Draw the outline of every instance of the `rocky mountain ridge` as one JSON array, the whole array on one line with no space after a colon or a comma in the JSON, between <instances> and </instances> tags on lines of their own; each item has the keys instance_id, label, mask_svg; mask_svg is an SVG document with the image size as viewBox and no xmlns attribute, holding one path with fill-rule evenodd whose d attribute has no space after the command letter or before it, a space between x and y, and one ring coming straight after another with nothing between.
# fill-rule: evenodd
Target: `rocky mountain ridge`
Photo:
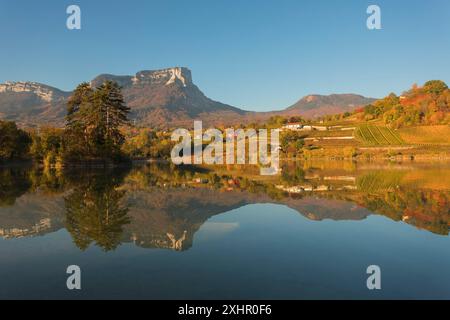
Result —
<instances>
[{"instance_id":1,"label":"rocky mountain ridge","mask_svg":"<svg viewBox=\"0 0 450 320\"><path fill-rule=\"evenodd\" d=\"M266 112L250 112L210 99L194 84L191 71L187 68L181 67L176 67L157 70L146 70L138 72L134 75L119 76L108 74L99 75L89 82L95 87L107 80L116 81L122 88L125 100L131 109L131 118L136 125L160 128L172 128L180 126L192 126L194 120L202 120L205 125L234 125L245 123L263 121L274 115L291 116L302 116L308 118L354 110L356 108L370 103L375 100L361 96L350 94L324 96L320 95L311 95L303 98L292 106L282 111ZM35 82L7 82L0 85L0 119L14 121L23 126L37 126L50 124L54 126L63 126L66 112L66 103L72 92L65 92L56 88Z\"/></svg>"}]
</instances>

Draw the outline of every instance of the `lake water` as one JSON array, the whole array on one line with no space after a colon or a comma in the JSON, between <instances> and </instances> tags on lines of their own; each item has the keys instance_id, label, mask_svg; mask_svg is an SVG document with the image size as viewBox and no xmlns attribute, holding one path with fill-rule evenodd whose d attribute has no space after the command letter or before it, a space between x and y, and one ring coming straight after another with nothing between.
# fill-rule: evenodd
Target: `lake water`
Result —
<instances>
[{"instance_id":1,"label":"lake water","mask_svg":"<svg viewBox=\"0 0 450 320\"><path fill-rule=\"evenodd\" d=\"M238 167L209 168L177 167L166 164L147 164L127 169L62 172L20 167L0 168L0 298L68 298L228 299L450 299L450 239L448 235L450 218L450 165L441 163L428 164L406 163L357 163L336 161L321 163L290 163L283 166L282 174L274 177L260 177L258 168ZM78 265L81 269L82 290L69 291L66 286L66 270L69 265ZM381 290L368 290L366 268L374 264L381 268Z\"/></svg>"}]
</instances>

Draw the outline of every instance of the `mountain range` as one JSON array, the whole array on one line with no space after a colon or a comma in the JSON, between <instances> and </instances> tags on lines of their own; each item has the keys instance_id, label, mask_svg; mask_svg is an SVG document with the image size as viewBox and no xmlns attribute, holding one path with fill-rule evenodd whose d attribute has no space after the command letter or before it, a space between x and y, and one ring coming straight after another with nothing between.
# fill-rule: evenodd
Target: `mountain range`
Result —
<instances>
[{"instance_id":1,"label":"mountain range","mask_svg":"<svg viewBox=\"0 0 450 320\"><path fill-rule=\"evenodd\" d=\"M98 86L106 80L116 81L122 88L125 100L131 109L131 118L137 125L165 128L181 126L192 126L194 119L202 120L205 125L229 125L259 121L263 121L274 115L289 116L302 116L308 118L313 118L324 115L345 112L371 103L376 100L353 94L311 95L303 98L293 105L281 111L265 112L256 112L248 111L209 99L193 82L191 71L183 66L159 70L141 71L133 76L120 76L108 74L99 75L91 81L91 86ZM50 86L33 82L7 82L0 85L0 119L14 121L21 126L37 126L45 124L51 124L55 126L63 126L66 112L66 103L71 94Z\"/></svg>"}]
</instances>

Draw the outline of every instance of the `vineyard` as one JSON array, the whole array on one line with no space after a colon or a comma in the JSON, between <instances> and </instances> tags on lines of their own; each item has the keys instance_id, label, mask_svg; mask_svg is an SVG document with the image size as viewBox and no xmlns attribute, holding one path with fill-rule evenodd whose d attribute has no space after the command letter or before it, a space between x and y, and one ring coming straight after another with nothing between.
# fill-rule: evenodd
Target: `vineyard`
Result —
<instances>
[{"instance_id":1,"label":"vineyard","mask_svg":"<svg viewBox=\"0 0 450 320\"><path fill-rule=\"evenodd\" d=\"M403 139L409 143L416 144L421 144L429 145L427 144L436 145L446 145L450 144L450 126L446 125L440 125L436 126L424 126L405 128L398 131L400 135Z\"/></svg>"},{"instance_id":2,"label":"vineyard","mask_svg":"<svg viewBox=\"0 0 450 320\"><path fill-rule=\"evenodd\" d=\"M380 146L399 145L403 145L404 143L400 136L390 128L386 127L371 125L363 124L365 125L359 125L355 131L355 138L362 142L363 144L371 146Z\"/></svg>"}]
</instances>

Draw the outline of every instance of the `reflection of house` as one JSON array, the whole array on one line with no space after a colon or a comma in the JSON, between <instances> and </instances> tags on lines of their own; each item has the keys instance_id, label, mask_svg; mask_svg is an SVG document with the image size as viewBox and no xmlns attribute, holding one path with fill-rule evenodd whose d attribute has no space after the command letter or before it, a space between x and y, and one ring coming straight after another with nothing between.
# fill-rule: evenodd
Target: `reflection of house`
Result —
<instances>
[{"instance_id":1,"label":"reflection of house","mask_svg":"<svg viewBox=\"0 0 450 320\"><path fill-rule=\"evenodd\" d=\"M195 183L202 184L206 184L210 181L208 179L202 178L194 178L193 181Z\"/></svg>"},{"instance_id":2,"label":"reflection of house","mask_svg":"<svg viewBox=\"0 0 450 320\"><path fill-rule=\"evenodd\" d=\"M285 186L281 185L277 185L276 188L283 191L294 194L297 193L297 194L305 192L319 192L336 191L357 190L357 187L353 185L347 185L339 187L337 187L329 185L320 185L316 186L310 185Z\"/></svg>"},{"instance_id":3,"label":"reflection of house","mask_svg":"<svg viewBox=\"0 0 450 320\"><path fill-rule=\"evenodd\" d=\"M317 187L310 185L301 185L289 187L280 185L277 185L276 188L283 191L290 193L295 193L310 192L319 191L317 192L329 191L329 186L324 185L316 186Z\"/></svg>"},{"instance_id":4,"label":"reflection of house","mask_svg":"<svg viewBox=\"0 0 450 320\"><path fill-rule=\"evenodd\" d=\"M326 176L322 179L332 181L349 181L354 182L356 181L356 177L352 176Z\"/></svg>"}]
</instances>

